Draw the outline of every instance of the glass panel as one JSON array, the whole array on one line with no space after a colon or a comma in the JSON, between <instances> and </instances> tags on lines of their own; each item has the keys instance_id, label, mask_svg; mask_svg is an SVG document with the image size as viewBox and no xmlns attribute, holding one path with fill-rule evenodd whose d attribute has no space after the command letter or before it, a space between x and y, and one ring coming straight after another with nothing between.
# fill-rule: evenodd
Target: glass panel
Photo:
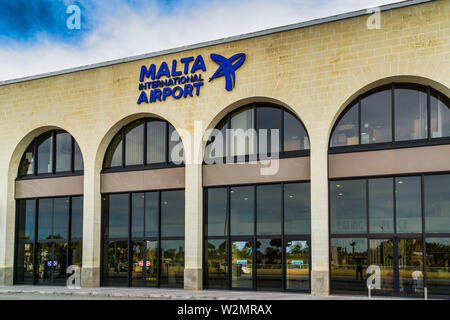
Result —
<instances>
[{"instance_id":1,"label":"glass panel","mask_svg":"<svg viewBox=\"0 0 450 320\"><path fill-rule=\"evenodd\" d=\"M52 284L57 285L66 285L66 280L67 258L67 243L54 243L54 248L52 266L51 268L53 280Z\"/></svg>"},{"instance_id":2,"label":"glass panel","mask_svg":"<svg viewBox=\"0 0 450 320\"><path fill-rule=\"evenodd\" d=\"M450 136L450 106L445 102L445 98L439 94L432 93L430 96L430 104L431 126L431 137L434 138L442 137L446 137Z\"/></svg>"},{"instance_id":3,"label":"glass panel","mask_svg":"<svg viewBox=\"0 0 450 320\"><path fill-rule=\"evenodd\" d=\"M53 199L39 199L38 202L38 240L51 239L52 231Z\"/></svg>"},{"instance_id":4,"label":"glass panel","mask_svg":"<svg viewBox=\"0 0 450 320\"><path fill-rule=\"evenodd\" d=\"M253 288L252 275L252 242L248 241L232 241L232 288Z\"/></svg>"},{"instance_id":5,"label":"glass panel","mask_svg":"<svg viewBox=\"0 0 450 320\"><path fill-rule=\"evenodd\" d=\"M280 238L275 238L273 239L258 239L256 242L256 250L257 265L256 276L257 288L260 289L273 290L271 289L282 290L282 242Z\"/></svg>"},{"instance_id":6,"label":"glass panel","mask_svg":"<svg viewBox=\"0 0 450 320\"><path fill-rule=\"evenodd\" d=\"M281 184L275 184L273 185L260 185L256 187L257 191L257 235L276 235L281 234L281 225L282 195Z\"/></svg>"},{"instance_id":7,"label":"glass panel","mask_svg":"<svg viewBox=\"0 0 450 320\"><path fill-rule=\"evenodd\" d=\"M33 280L33 257L34 247L32 243L26 243L34 240L35 212L35 200L17 200L17 217L16 221L17 225L16 243L15 282L17 283L32 284Z\"/></svg>"},{"instance_id":8,"label":"glass panel","mask_svg":"<svg viewBox=\"0 0 450 320\"><path fill-rule=\"evenodd\" d=\"M403 88L403 89L394 89L395 109L394 115L395 117L395 140L398 141L421 139L427 138L427 93L424 91L420 91L416 89L409 89Z\"/></svg>"},{"instance_id":9,"label":"glass panel","mask_svg":"<svg viewBox=\"0 0 450 320\"><path fill-rule=\"evenodd\" d=\"M132 233L131 238L139 237L144 237L144 206L145 204L144 193L132 193L131 196L132 205L131 203L132 223Z\"/></svg>"},{"instance_id":10,"label":"glass panel","mask_svg":"<svg viewBox=\"0 0 450 320\"><path fill-rule=\"evenodd\" d=\"M131 278L132 286L145 286L144 271L144 263L145 265L144 256L144 242L142 241L133 241L133 249L132 254L133 258L132 263Z\"/></svg>"},{"instance_id":11,"label":"glass panel","mask_svg":"<svg viewBox=\"0 0 450 320\"><path fill-rule=\"evenodd\" d=\"M228 234L227 207L227 188L207 188L207 222L205 230L205 236L225 236Z\"/></svg>"},{"instance_id":12,"label":"glass panel","mask_svg":"<svg viewBox=\"0 0 450 320\"><path fill-rule=\"evenodd\" d=\"M331 290L350 291L362 291L367 292L366 281L367 276L366 272L368 264L367 257L367 239L363 238L340 239L334 238L331 241Z\"/></svg>"},{"instance_id":13,"label":"glass panel","mask_svg":"<svg viewBox=\"0 0 450 320\"><path fill-rule=\"evenodd\" d=\"M366 97L361 100L361 144L388 142L392 141L392 90L385 90L374 93Z\"/></svg>"},{"instance_id":14,"label":"glass panel","mask_svg":"<svg viewBox=\"0 0 450 320\"><path fill-rule=\"evenodd\" d=\"M393 178L384 178L382 179L369 179L369 219L370 233L394 233L394 216L393 193Z\"/></svg>"},{"instance_id":15,"label":"glass panel","mask_svg":"<svg viewBox=\"0 0 450 320\"><path fill-rule=\"evenodd\" d=\"M21 176L30 175L34 174L34 142L32 142L28 147L25 152L22 158L20 163L18 176L21 177Z\"/></svg>"},{"instance_id":16,"label":"glass panel","mask_svg":"<svg viewBox=\"0 0 450 320\"><path fill-rule=\"evenodd\" d=\"M426 238L426 268L427 286L429 294L438 295L450 295L450 238Z\"/></svg>"},{"instance_id":17,"label":"glass panel","mask_svg":"<svg viewBox=\"0 0 450 320\"><path fill-rule=\"evenodd\" d=\"M53 261L52 248L52 243L38 243L38 259L37 263L38 269L38 284L50 284L52 276L52 269L51 271Z\"/></svg>"},{"instance_id":18,"label":"glass panel","mask_svg":"<svg viewBox=\"0 0 450 320\"><path fill-rule=\"evenodd\" d=\"M121 167L122 165L122 135L120 131L114 138L109 146L105 156L104 167L106 168L117 167Z\"/></svg>"},{"instance_id":19,"label":"glass panel","mask_svg":"<svg viewBox=\"0 0 450 320\"><path fill-rule=\"evenodd\" d=\"M69 198L65 197L65 198L54 198L53 227L53 234L52 239L68 239L69 215Z\"/></svg>"},{"instance_id":20,"label":"glass panel","mask_svg":"<svg viewBox=\"0 0 450 320\"><path fill-rule=\"evenodd\" d=\"M110 241L107 245L105 252L104 261L104 268L103 285L120 286L128 286L128 241Z\"/></svg>"},{"instance_id":21,"label":"glass panel","mask_svg":"<svg viewBox=\"0 0 450 320\"><path fill-rule=\"evenodd\" d=\"M25 284L32 285L34 280L33 274L34 262L33 264L34 256L34 244L30 243L23 243L17 244L21 247L17 249L17 263L15 278L17 284Z\"/></svg>"},{"instance_id":22,"label":"glass panel","mask_svg":"<svg viewBox=\"0 0 450 320\"><path fill-rule=\"evenodd\" d=\"M71 237L71 241L78 240L82 240L83 228L83 198L84 197L81 196L77 197L72 197L72 212Z\"/></svg>"},{"instance_id":23,"label":"glass panel","mask_svg":"<svg viewBox=\"0 0 450 320\"><path fill-rule=\"evenodd\" d=\"M34 227L35 229L35 206L36 200L18 200L17 203L18 209L17 226L18 234L18 238L22 240L28 240L33 241L35 232Z\"/></svg>"},{"instance_id":24,"label":"glass panel","mask_svg":"<svg viewBox=\"0 0 450 320\"><path fill-rule=\"evenodd\" d=\"M174 236L184 236L185 226L185 207L184 190L179 190L175 191L165 191L161 192L161 237Z\"/></svg>"},{"instance_id":25,"label":"glass panel","mask_svg":"<svg viewBox=\"0 0 450 320\"><path fill-rule=\"evenodd\" d=\"M146 192L145 195L145 237L154 237L158 236L158 232L159 224L158 220L159 208L159 199L158 192Z\"/></svg>"},{"instance_id":26,"label":"glass panel","mask_svg":"<svg viewBox=\"0 0 450 320\"><path fill-rule=\"evenodd\" d=\"M167 141L166 134L166 121L161 121L154 120L147 122L147 163L162 163L166 162L166 145Z\"/></svg>"},{"instance_id":27,"label":"glass panel","mask_svg":"<svg viewBox=\"0 0 450 320\"><path fill-rule=\"evenodd\" d=\"M309 252L310 250L308 241L302 240L299 241L295 240L286 241L286 289L295 290L309 290Z\"/></svg>"},{"instance_id":28,"label":"glass panel","mask_svg":"<svg viewBox=\"0 0 450 320\"><path fill-rule=\"evenodd\" d=\"M172 162L176 164L182 164L184 160L184 149L182 141L180 136L173 126L169 123L169 143L168 141L169 147L169 162Z\"/></svg>"},{"instance_id":29,"label":"glass panel","mask_svg":"<svg viewBox=\"0 0 450 320\"><path fill-rule=\"evenodd\" d=\"M73 265L78 265L76 266L82 267L82 242L74 242L72 241L70 245L71 249L71 260L70 264Z\"/></svg>"},{"instance_id":30,"label":"glass panel","mask_svg":"<svg viewBox=\"0 0 450 320\"><path fill-rule=\"evenodd\" d=\"M304 127L298 119L294 116L288 112L284 111L283 113L284 117L284 151L288 151L307 150L310 148L309 140L308 136Z\"/></svg>"},{"instance_id":31,"label":"glass panel","mask_svg":"<svg viewBox=\"0 0 450 320\"><path fill-rule=\"evenodd\" d=\"M284 185L284 224L285 234L310 234L310 183L289 183Z\"/></svg>"},{"instance_id":32,"label":"glass panel","mask_svg":"<svg viewBox=\"0 0 450 320\"><path fill-rule=\"evenodd\" d=\"M184 240L162 240L161 243L161 277L160 281L161 287L168 287L183 288L184 284Z\"/></svg>"},{"instance_id":33,"label":"glass panel","mask_svg":"<svg viewBox=\"0 0 450 320\"><path fill-rule=\"evenodd\" d=\"M399 276L399 285L400 293L408 295L418 295L422 296L424 293L423 259L423 243L421 239L402 239L398 241Z\"/></svg>"},{"instance_id":34,"label":"glass panel","mask_svg":"<svg viewBox=\"0 0 450 320\"><path fill-rule=\"evenodd\" d=\"M206 281L206 287L209 289L228 289L228 258L227 241L222 239L216 240L209 239L205 241L205 247Z\"/></svg>"},{"instance_id":35,"label":"glass panel","mask_svg":"<svg viewBox=\"0 0 450 320\"><path fill-rule=\"evenodd\" d=\"M228 117L223 118L215 128L219 132L213 132L209 138L205 148L205 159L221 158L226 156L226 130L228 126Z\"/></svg>"},{"instance_id":36,"label":"glass panel","mask_svg":"<svg viewBox=\"0 0 450 320\"><path fill-rule=\"evenodd\" d=\"M380 267L381 274L380 289L373 289L373 293L384 294L392 294L394 291L394 261L393 240L389 239L376 239L370 240L370 261L371 265L375 265Z\"/></svg>"},{"instance_id":37,"label":"glass panel","mask_svg":"<svg viewBox=\"0 0 450 320\"><path fill-rule=\"evenodd\" d=\"M332 134L331 141L331 147L340 146L351 145L355 145L359 143L359 139L358 137L359 133L358 114L358 105L356 102L346 113L340 120L334 130Z\"/></svg>"},{"instance_id":38,"label":"glass panel","mask_svg":"<svg viewBox=\"0 0 450 320\"><path fill-rule=\"evenodd\" d=\"M105 226L107 226L106 235L112 238L128 238L129 214L129 199L128 194L113 194L108 196L107 197L107 202L108 204L105 211L105 217L106 221Z\"/></svg>"},{"instance_id":39,"label":"glass panel","mask_svg":"<svg viewBox=\"0 0 450 320\"><path fill-rule=\"evenodd\" d=\"M144 142L144 120L138 120L131 124L126 127L125 128L125 163L126 166L143 164Z\"/></svg>"},{"instance_id":40,"label":"glass panel","mask_svg":"<svg viewBox=\"0 0 450 320\"><path fill-rule=\"evenodd\" d=\"M37 173L39 174L48 173L52 173L53 157L53 143L52 132L48 132L43 134L37 138L38 165L38 169Z\"/></svg>"},{"instance_id":41,"label":"glass panel","mask_svg":"<svg viewBox=\"0 0 450 320\"><path fill-rule=\"evenodd\" d=\"M231 154L233 156L242 156L256 153L256 134L254 128L254 111L252 107L248 107L246 108L240 109L231 115L231 132L230 136Z\"/></svg>"},{"instance_id":42,"label":"glass panel","mask_svg":"<svg viewBox=\"0 0 450 320\"><path fill-rule=\"evenodd\" d=\"M331 229L331 233L366 233L367 228L366 217L366 185L365 180L343 180L339 181L334 181L330 182Z\"/></svg>"},{"instance_id":43,"label":"glass panel","mask_svg":"<svg viewBox=\"0 0 450 320\"><path fill-rule=\"evenodd\" d=\"M66 132L57 132L56 135L56 172L64 172L71 171L71 165L72 143L72 138L70 134Z\"/></svg>"},{"instance_id":44,"label":"glass panel","mask_svg":"<svg viewBox=\"0 0 450 320\"><path fill-rule=\"evenodd\" d=\"M157 241L146 241L145 254L145 274L146 286L150 286L154 287L158 285L158 243Z\"/></svg>"},{"instance_id":45,"label":"glass panel","mask_svg":"<svg viewBox=\"0 0 450 320\"><path fill-rule=\"evenodd\" d=\"M279 153L281 148L280 146L281 130L281 120L282 110L278 108L270 107L259 107L257 110L257 117L258 139L258 154L262 155L266 155L274 153Z\"/></svg>"},{"instance_id":46,"label":"glass panel","mask_svg":"<svg viewBox=\"0 0 450 320\"><path fill-rule=\"evenodd\" d=\"M250 186L246 186L244 187L232 187L230 191L230 211L231 231L231 235L254 235L254 187Z\"/></svg>"},{"instance_id":47,"label":"glass panel","mask_svg":"<svg viewBox=\"0 0 450 320\"><path fill-rule=\"evenodd\" d=\"M400 178L395 178L396 194L396 206L397 228L397 233L422 233L421 200L421 184L420 177L402 177Z\"/></svg>"},{"instance_id":48,"label":"glass panel","mask_svg":"<svg viewBox=\"0 0 450 320\"><path fill-rule=\"evenodd\" d=\"M77 142L75 140L74 142L74 170L76 171L83 170L84 168L83 158L82 155L81 150Z\"/></svg>"},{"instance_id":49,"label":"glass panel","mask_svg":"<svg viewBox=\"0 0 450 320\"><path fill-rule=\"evenodd\" d=\"M425 212L425 224L426 232L433 232L450 233L450 192L449 188L450 184L450 175L433 175L424 177L424 190Z\"/></svg>"}]
</instances>

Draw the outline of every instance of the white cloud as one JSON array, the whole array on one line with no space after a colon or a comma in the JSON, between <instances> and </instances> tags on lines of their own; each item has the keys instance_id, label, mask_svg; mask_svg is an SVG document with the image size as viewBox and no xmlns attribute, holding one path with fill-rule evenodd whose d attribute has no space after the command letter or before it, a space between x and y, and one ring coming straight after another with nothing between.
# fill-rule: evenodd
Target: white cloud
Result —
<instances>
[{"instance_id":1,"label":"white cloud","mask_svg":"<svg viewBox=\"0 0 450 320\"><path fill-rule=\"evenodd\" d=\"M185 4L181 7L176 7L167 14L156 2L152 2L138 12L118 1L115 7L101 8L95 16L95 29L91 29L81 45L76 46L50 41L47 35L42 34L34 45L23 46L19 44L8 47L0 47L0 80L12 79L115 59L217 39L299 22L399 1L379 0L307 0L303 1L287 0L257 0L243 1L233 0L228 2L220 1L212 1L200 6L191 7Z\"/></svg>"}]
</instances>

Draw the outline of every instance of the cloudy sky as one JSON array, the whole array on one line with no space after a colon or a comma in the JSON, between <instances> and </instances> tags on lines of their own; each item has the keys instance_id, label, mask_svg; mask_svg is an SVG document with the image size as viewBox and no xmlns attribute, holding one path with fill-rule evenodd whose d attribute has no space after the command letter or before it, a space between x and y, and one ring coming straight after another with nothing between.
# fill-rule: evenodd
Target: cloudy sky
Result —
<instances>
[{"instance_id":1,"label":"cloudy sky","mask_svg":"<svg viewBox=\"0 0 450 320\"><path fill-rule=\"evenodd\" d=\"M92 1L82 0L0 0L0 81L11 79L142 54L266 29L400 1L396 0L231 0L99 0ZM69 29L66 23L71 14L66 14L67 6L76 5L80 8L81 16L80 29Z\"/></svg>"}]
</instances>

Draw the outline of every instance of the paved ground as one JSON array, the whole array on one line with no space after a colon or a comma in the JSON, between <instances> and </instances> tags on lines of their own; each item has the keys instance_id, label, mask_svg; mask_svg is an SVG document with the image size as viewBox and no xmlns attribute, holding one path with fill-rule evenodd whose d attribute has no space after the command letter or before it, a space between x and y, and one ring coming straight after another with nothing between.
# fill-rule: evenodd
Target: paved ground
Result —
<instances>
[{"instance_id":1,"label":"paved ground","mask_svg":"<svg viewBox=\"0 0 450 320\"><path fill-rule=\"evenodd\" d=\"M128 288L92 288L70 289L63 287L37 286L0 286L0 300L131 300L142 300L140 299L159 300L367 300L368 296L332 295L328 297L317 297L307 294L291 293L269 292L252 292L230 291L222 291L210 290L196 291L176 289ZM377 297L373 299L400 299L388 297Z\"/></svg>"}]
</instances>

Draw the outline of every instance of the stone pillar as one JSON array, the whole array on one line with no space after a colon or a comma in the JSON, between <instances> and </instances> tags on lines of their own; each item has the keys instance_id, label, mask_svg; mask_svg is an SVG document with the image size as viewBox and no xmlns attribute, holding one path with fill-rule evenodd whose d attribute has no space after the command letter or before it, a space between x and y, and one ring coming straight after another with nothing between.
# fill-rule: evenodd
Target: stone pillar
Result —
<instances>
[{"instance_id":1,"label":"stone pillar","mask_svg":"<svg viewBox=\"0 0 450 320\"><path fill-rule=\"evenodd\" d=\"M329 249L329 240L328 187L328 139L326 134L321 133L311 134L311 154L310 158L311 174L311 258L312 262L311 271L311 294L319 296L328 296L330 291Z\"/></svg>"},{"instance_id":2,"label":"stone pillar","mask_svg":"<svg viewBox=\"0 0 450 320\"><path fill-rule=\"evenodd\" d=\"M202 260L203 240L202 228L203 222L202 211L202 165L201 164L186 164L185 173L185 260L184 283L184 289L193 290L203 290Z\"/></svg>"},{"instance_id":3,"label":"stone pillar","mask_svg":"<svg viewBox=\"0 0 450 320\"><path fill-rule=\"evenodd\" d=\"M100 183L100 168L95 168L95 161L86 157L84 171L84 186L83 209L83 243L82 260L81 287L98 287L100 286L101 236L101 206Z\"/></svg>"},{"instance_id":4,"label":"stone pillar","mask_svg":"<svg viewBox=\"0 0 450 320\"><path fill-rule=\"evenodd\" d=\"M2 168L0 176L1 185L5 187L0 190L0 286L6 286L13 285L13 280L14 274L13 270L14 262L15 223L15 213L14 186L14 179L8 179L8 168Z\"/></svg>"}]
</instances>

